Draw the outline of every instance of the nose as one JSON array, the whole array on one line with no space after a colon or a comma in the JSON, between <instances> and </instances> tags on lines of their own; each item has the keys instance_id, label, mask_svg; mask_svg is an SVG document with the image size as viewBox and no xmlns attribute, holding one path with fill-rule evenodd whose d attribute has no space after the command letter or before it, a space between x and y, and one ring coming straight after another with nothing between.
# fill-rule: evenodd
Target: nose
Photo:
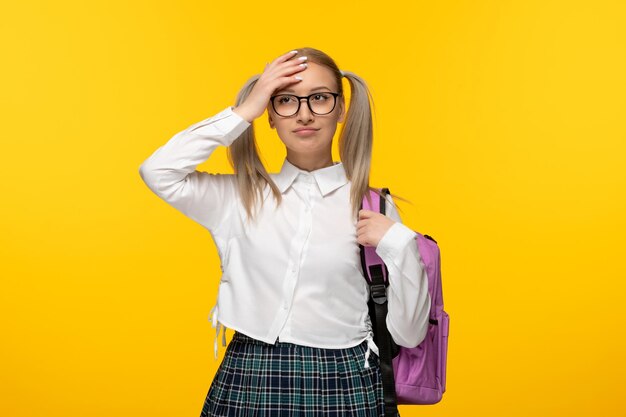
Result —
<instances>
[{"instance_id":1,"label":"nose","mask_svg":"<svg viewBox=\"0 0 626 417\"><path fill-rule=\"evenodd\" d=\"M297 113L297 118L301 120L309 120L311 119L313 114L310 109L306 98L300 98L300 107Z\"/></svg>"}]
</instances>

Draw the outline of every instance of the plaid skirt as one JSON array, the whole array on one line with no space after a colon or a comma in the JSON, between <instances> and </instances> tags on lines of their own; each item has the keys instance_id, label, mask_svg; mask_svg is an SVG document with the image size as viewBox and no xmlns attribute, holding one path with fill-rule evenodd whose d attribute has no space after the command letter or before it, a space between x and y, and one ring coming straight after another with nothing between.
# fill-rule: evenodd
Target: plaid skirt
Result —
<instances>
[{"instance_id":1,"label":"plaid skirt","mask_svg":"<svg viewBox=\"0 0 626 417\"><path fill-rule=\"evenodd\" d=\"M284 342L269 344L250 337L240 332L235 332L209 389L200 416L205 417L223 416L256 417L384 417L383 389L378 356L372 351L368 357L369 368L364 368L364 358L367 347L367 339L355 347L336 349L311 347Z\"/></svg>"}]
</instances>

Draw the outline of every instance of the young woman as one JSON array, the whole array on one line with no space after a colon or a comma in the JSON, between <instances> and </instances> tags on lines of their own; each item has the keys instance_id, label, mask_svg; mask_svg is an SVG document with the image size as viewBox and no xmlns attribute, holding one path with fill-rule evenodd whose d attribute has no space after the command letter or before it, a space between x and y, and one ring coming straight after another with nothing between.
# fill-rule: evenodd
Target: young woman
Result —
<instances>
[{"instance_id":1,"label":"young woman","mask_svg":"<svg viewBox=\"0 0 626 417\"><path fill-rule=\"evenodd\" d=\"M373 134L369 94L365 81L352 72L341 71L329 56L314 48L301 48L277 57L243 87L234 105L176 134L140 165L140 177L155 194L210 231L221 259L222 275L211 319L216 330L215 355L221 326L235 330L206 397L200 416L384 416L383 392L378 353L368 313L369 288L362 274L359 245L374 246L388 268L388 312L386 323L393 339L399 346L416 347L426 335L430 305L426 273L415 243L416 233L402 223L392 199L388 196L387 215L358 208L368 190ZM270 124L286 147L286 156L279 173L268 173L259 159L252 122L267 110ZM195 169L220 145L227 146L229 159L235 174L206 173ZM332 140L339 122L345 123L339 137L340 162L332 161ZM351 87L350 108L346 113L342 77L347 77Z\"/></svg>"}]
</instances>

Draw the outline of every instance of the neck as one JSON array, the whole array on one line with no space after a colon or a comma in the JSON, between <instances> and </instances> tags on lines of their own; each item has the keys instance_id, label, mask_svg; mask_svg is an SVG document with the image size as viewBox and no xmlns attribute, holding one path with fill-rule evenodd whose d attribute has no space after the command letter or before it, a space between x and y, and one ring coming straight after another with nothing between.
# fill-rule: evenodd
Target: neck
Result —
<instances>
[{"instance_id":1,"label":"neck","mask_svg":"<svg viewBox=\"0 0 626 417\"><path fill-rule=\"evenodd\" d=\"M313 158L309 155L297 156L299 155L288 154L287 159L291 164L303 170L308 171L312 171L323 168L328 167L333 165L332 155L328 154L322 157L318 158Z\"/></svg>"}]
</instances>

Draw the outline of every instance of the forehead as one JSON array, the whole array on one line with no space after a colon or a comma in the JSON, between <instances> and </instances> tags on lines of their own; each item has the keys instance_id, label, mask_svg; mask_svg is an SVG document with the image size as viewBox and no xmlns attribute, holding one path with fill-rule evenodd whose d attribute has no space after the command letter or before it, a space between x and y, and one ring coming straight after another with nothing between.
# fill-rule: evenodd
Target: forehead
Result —
<instances>
[{"instance_id":1,"label":"forehead","mask_svg":"<svg viewBox=\"0 0 626 417\"><path fill-rule=\"evenodd\" d=\"M276 93L289 93L298 95L302 95L317 91L336 91L336 82L332 73L329 68L313 63L308 63L308 67L304 70L293 74L302 77L302 81L297 81L294 83L290 83L281 89L276 91Z\"/></svg>"}]
</instances>

